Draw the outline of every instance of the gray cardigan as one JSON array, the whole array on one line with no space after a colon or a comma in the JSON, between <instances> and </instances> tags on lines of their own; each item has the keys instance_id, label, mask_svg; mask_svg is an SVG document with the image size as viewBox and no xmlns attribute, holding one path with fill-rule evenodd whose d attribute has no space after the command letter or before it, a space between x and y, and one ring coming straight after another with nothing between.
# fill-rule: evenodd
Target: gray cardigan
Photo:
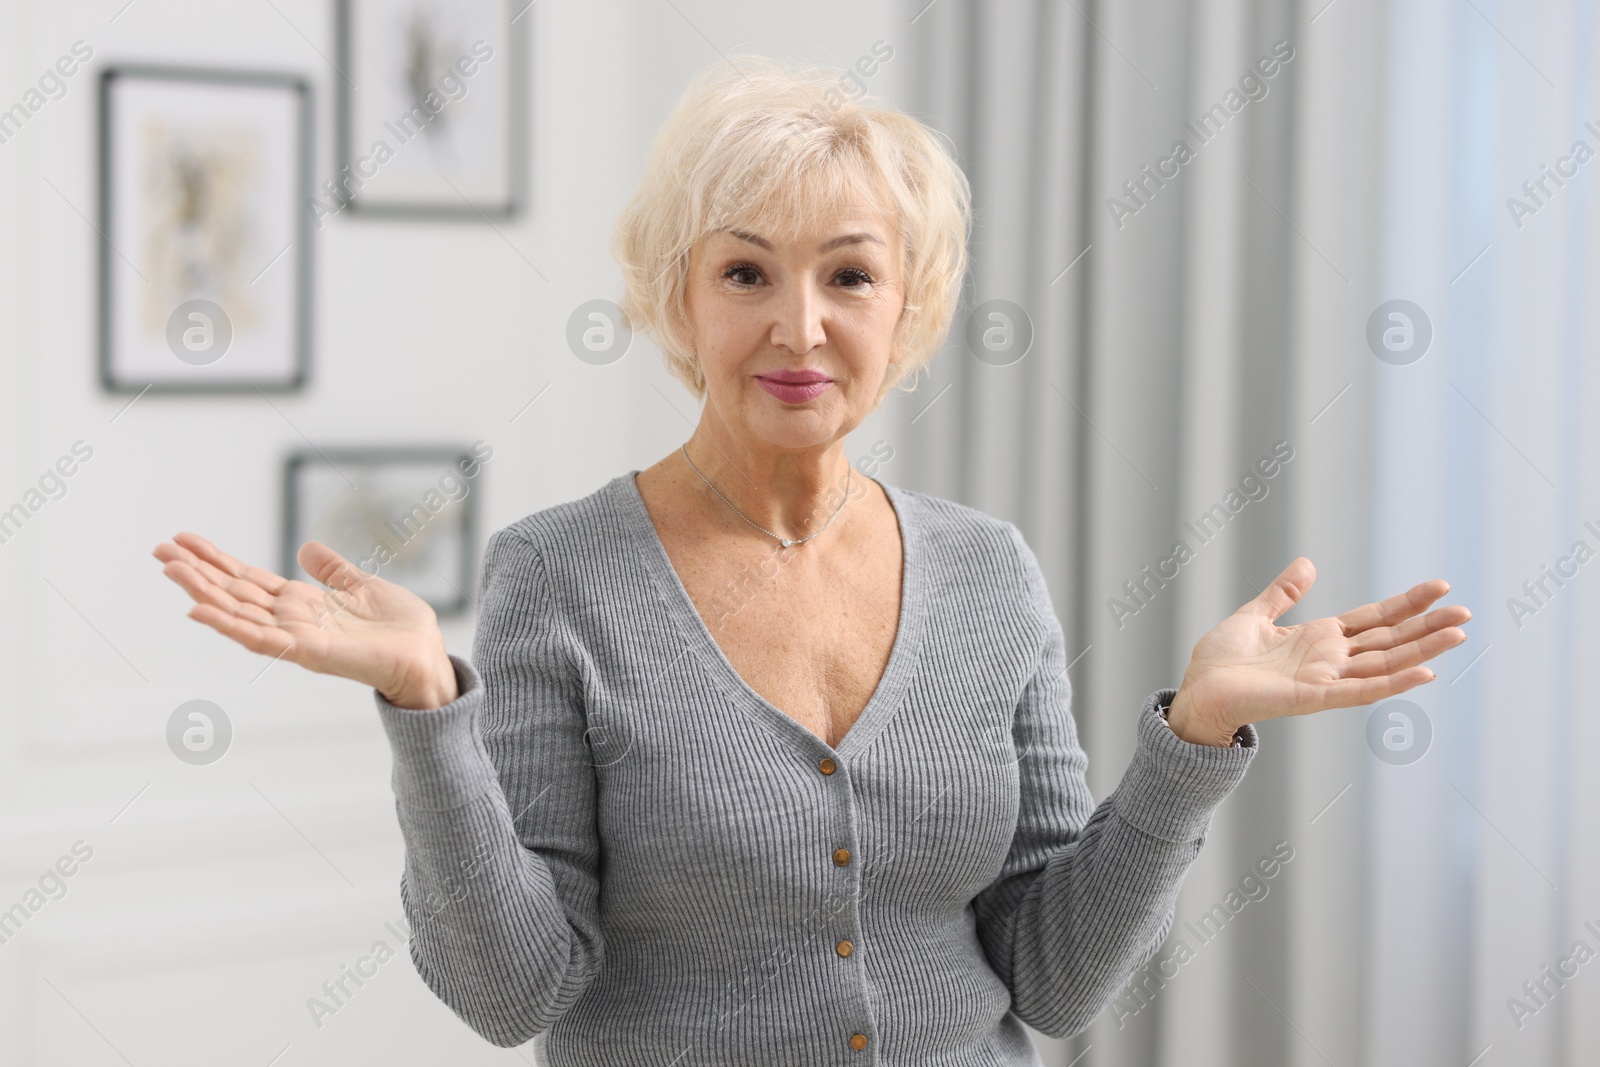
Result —
<instances>
[{"instance_id":1,"label":"gray cardigan","mask_svg":"<svg viewBox=\"0 0 1600 1067\"><path fill-rule=\"evenodd\" d=\"M508 1047L529 1041L549 1067L1038 1065L1024 1022L1053 1037L1082 1031L1170 932L1176 895L1218 805L1239 782L1259 748L1254 728L1242 729L1243 748L1199 746L1176 737L1158 713L1176 690L1156 689L1137 712L1135 753L1118 787L1096 807L1071 712L1065 643L1037 560L1014 525L944 499L885 484L905 543L901 617L886 671L861 716L835 750L748 687L715 643L672 567L629 471L586 497L541 510L494 533L484 551L472 661L451 655L462 693L442 709L401 710L373 692L394 755L393 790L406 848L401 888L415 968L434 993L489 1042Z\"/></svg>"}]
</instances>

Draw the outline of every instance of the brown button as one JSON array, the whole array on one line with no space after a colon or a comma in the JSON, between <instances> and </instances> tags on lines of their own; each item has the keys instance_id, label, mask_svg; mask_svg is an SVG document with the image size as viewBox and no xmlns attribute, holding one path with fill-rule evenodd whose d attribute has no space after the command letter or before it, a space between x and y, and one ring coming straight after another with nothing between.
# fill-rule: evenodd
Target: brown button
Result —
<instances>
[{"instance_id":1,"label":"brown button","mask_svg":"<svg viewBox=\"0 0 1600 1067\"><path fill-rule=\"evenodd\" d=\"M846 939L839 941L836 945L836 952L842 957L847 957L851 955L853 951L853 943Z\"/></svg>"},{"instance_id":2,"label":"brown button","mask_svg":"<svg viewBox=\"0 0 1600 1067\"><path fill-rule=\"evenodd\" d=\"M830 775L834 773L837 766L835 762L832 758L826 757L819 762L819 770L825 775Z\"/></svg>"},{"instance_id":3,"label":"brown button","mask_svg":"<svg viewBox=\"0 0 1600 1067\"><path fill-rule=\"evenodd\" d=\"M833 853L833 860L837 866L844 866L849 863L851 854L848 849L840 848Z\"/></svg>"},{"instance_id":4,"label":"brown button","mask_svg":"<svg viewBox=\"0 0 1600 1067\"><path fill-rule=\"evenodd\" d=\"M856 1050L861 1050L866 1048L867 1044L867 1039L865 1035L860 1033L855 1033L850 1037L849 1042L851 1047Z\"/></svg>"}]
</instances>

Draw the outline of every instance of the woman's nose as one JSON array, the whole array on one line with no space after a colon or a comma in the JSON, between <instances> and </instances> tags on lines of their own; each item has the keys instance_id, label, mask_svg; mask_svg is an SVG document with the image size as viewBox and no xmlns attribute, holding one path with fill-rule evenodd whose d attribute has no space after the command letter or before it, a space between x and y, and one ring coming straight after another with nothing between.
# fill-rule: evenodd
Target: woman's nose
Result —
<instances>
[{"instance_id":1,"label":"woman's nose","mask_svg":"<svg viewBox=\"0 0 1600 1067\"><path fill-rule=\"evenodd\" d=\"M771 340L774 345L802 355L825 343L827 338L823 323L823 299L808 279L789 286L778 303L778 309L771 333Z\"/></svg>"}]
</instances>

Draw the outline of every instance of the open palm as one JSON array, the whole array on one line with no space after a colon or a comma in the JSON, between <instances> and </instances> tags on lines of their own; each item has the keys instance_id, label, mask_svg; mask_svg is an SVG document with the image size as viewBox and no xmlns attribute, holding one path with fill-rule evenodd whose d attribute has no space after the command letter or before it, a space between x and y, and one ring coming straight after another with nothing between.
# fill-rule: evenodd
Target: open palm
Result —
<instances>
[{"instance_id":1,"label":"open palm","mask_svg":"<svg viewBox=\"0 0 1600 1067\"><path fill-rule=\"evenodd\" d=\"M1241 725L1278 717L1307 714L1331 708L1371 704L1432 680L1436 675L1422 663L1467 640L1460 625L1472 617L1464 605L1451 605L1420 614L1450 590L1444 579L1430 580L1382 601L1289 627L1278 627L1274 621L1302 598L1316 580L1315 568L1307 557L1298 557L1264 590L1198 640L1168 718L1182 736L1182 726L1227 739Z\"/></svg>"},{"instance_id":2,"label":"open palm","mask_svg":"<svg viewBox=\"0 0 1600 1067\"><path fill-rule=\"evenodd\" d=\"M285 659L314 671L346 677L371 686L392 700L442 683L441 664L449 668L434 609L404 587L363 572L326 545L311 540L302 546L297 556L300 566L326 588L283 577L240 561L197 534L185 532L156 547L152 554L165 563L163 573L186 590L196 603L187 614L253 651Z\"/></svg>"}]
</instances>

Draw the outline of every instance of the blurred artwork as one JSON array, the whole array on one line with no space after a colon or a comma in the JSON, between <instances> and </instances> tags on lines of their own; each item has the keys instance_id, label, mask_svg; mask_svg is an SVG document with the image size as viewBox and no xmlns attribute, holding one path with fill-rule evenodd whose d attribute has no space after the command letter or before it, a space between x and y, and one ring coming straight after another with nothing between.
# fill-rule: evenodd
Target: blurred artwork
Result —
<instances>
[{"instance_id":1,"label":"blurred artwork","mask_svg":"<svg viewBox=\"0 0 1600 1067\"><path fill-rule=\"evenodd\" d=\"M435 83L441 73L450 69L455 58L469 54L469 44L459 26L447 26L444 11L436 6L419 5L400 14L404 44L402 65L394 74L410 101L423 102L440 87ZM454 107L440 106L420 129L426 147L438 154L438 163L455 163L464 153L463 146L452 144L452 134L471 125L460 120L464 111L469 120L480 104L463 96Z\"/></svg>"},{"instance_id":2,"label":"blurred artwork","mask_svg":"<svg viewBox=\"0 0 1600 1067\"><path fill-rule=\"evenodd\" d=\"M529 4L487 0L341 0L338 19L341 65L348 78L339 82L339 173L323 189L322 211L331 216L347 208L385 214L457 216L474 219L516 213L523 178L524 52L520 38L531 18Z\"/></svg>"},{"instance_id":3,"label":"blurred artwork","mask_svg":"<svg viewBox=\"0 0 1600 1067\"><path fill-rule=\"evenodd\" d=\"M288 459L285 477L284 575L314 584L316 580L300 568L297 558L299 546L311 539L328 545L366 573L400 584L428 602L441 616L466 610L476 565L472 557L477 519L476 479L482 468L481 449L375 448L297 452Z\"/></svg>"},{"instance_id":4,"label":"blurred artwork","mask_svg":"<svg viewBox=\"0 0 1600 1067\"><path fill-rule=\"evenodd\" d=\"M143 319L148 333L163 335L171 308L193 297L207 297L227 308L235 330L248 329L259 322L262 309L250 286L250 257L264 253L257 224L250 212L252 195L258 195L261 161L249 129L225 120L215 125L181 127L165 117L151 116L142 133L145 141L142 216L145 223L140 260L150 265L150 284L144 288Z\"/></svg>"},{"instance_id":5,"label":"blurred artwork","mask_svg":"<svg viewBox=\"0 0 1600 1067\"><path fill-rule=\"evenodd\" d=\"M105 70L101 85L101 368L103 385L112 392L165 391L203 392L299 389L307 375L310 299L309 86L289 75L119 65Z\"/></svg>"}]
</instances>

